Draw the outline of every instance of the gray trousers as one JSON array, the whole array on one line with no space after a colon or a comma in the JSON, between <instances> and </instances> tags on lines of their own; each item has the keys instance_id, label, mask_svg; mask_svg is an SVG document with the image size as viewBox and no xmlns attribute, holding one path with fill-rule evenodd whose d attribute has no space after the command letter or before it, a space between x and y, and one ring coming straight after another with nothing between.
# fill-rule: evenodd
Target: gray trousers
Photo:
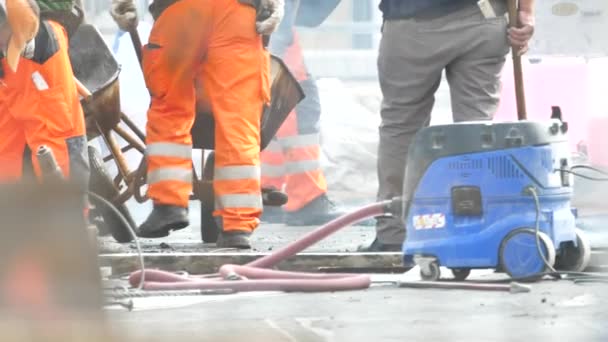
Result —
<instances>
[{"instance_id":1,"label":"gray trousers","mask_svg":"<svg viewBox=\"0 0 608 342\"><path fill-rule=\"evenodd\" d=\"M508 20L505 16L504 4L494 8L499 16L489 19L484 18L476 5L438 18L420 18L385 21L383 28L378 60L379 80L383 96L378 157L379 200L390 199L401 195L409 145L417 131L429 125L434 101L434 95L439 86L444 69L450 90L453 121L491 120L498 106L500 91L500 77L509 49L507 34ZM377 239L384 244L401 244L405 238L405 228L402 220L395 218L380 218L377 223Z\"/></svg>"}]
</instances>

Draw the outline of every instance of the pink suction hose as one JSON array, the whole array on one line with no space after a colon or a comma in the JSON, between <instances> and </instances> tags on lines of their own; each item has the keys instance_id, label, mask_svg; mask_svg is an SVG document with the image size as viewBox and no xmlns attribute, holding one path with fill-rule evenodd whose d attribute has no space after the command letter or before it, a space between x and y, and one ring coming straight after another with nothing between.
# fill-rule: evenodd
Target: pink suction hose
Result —
<instances>
[{"instance_id":1,"label":"pink suction hose","mask_svg":"<svg viewBox=\"0 0 608 342\"><path fill-rule=\"evenodd\" d=\"M268 255L242 266L228 264L220 267L219 273L220 277L212 278L197 276L183 276L169 272L157 270L145 270L145 280L143 288L147 290L157 291L174 290L230 290L240 292L251 291L319 292L364 289L370 287L371 281L369 275L349 274L335 274L288 272L269 269L343 228L367 218L389 213L401 202L397 199L372 204L338 218L308 233L294 242ZM141 270L131 273L129 280L131 286L137 286L141 278Z\"/></svg>"}]
</instances>

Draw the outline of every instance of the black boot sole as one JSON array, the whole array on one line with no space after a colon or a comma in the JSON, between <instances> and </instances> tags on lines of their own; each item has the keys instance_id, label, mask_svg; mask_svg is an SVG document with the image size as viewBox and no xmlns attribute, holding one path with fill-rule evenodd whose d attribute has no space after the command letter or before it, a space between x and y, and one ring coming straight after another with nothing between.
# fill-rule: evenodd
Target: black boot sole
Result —
<instances>
[{"instance_id":1,"label":"black boot sole","mask_svg":"<svg viewBox=\"0 0 608 342\"><path fill-rule=\"evenodd\" d=\"M189 221L180 221L166 225L160 229L155 231L150 232L144 231L145 232L138 231L136 236L143 238L161 238L169 236L170 232L180 230L185 228L189 226Z\"/></svg>"}]
</instances>

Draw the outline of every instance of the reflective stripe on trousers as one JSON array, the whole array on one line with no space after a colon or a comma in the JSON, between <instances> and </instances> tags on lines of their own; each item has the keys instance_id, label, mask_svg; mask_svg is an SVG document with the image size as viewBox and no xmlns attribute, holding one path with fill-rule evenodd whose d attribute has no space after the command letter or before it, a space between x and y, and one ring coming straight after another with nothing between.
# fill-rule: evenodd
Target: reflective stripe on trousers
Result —
<instances>
[{"instance_id":1,"label":"reflective stripe on trousers","mask_svg":"<svg viewBox=\"0 0 608 342\"><path fill-rule=\"evenodd\" d=\"M213 179L217 182L226 181L236 181L243 182L252 181L257 182L260 178L260 167L255 165L239 165L235 166L215 167ZM249 208L262 209L262 197L260 193L253 194L233 193L226 194L216 194L215 199L215 209L218 210L242 208ZM234 187L235 191L239 189L238 187Z\"/></svg>"},{"instance_id":2,"label":"reflective stripe on trousers","mask_svg":"<svg viewBox=\"0 0 608 342\"><path fill-rule=\"evenodd\" d=\"M270 149L264 150L262 154L262 183L264 187L272 187L286 191L289 199L284 208L288 211L294 211L301 208L319 196L325 193L327 188L325 179L321 169L320 160L319 134L305 134L276 138L276 145L269 144ZM276 147L280 145L280 150Z\"/></svg>"},{"instance_id":3,"label":"reflective stripe on trousers","mask_svg":"<svg viewBox=\"0 0 608 342\"><path fill-rule=\"evenodd\" d=\"M187 149L192 143L191 131L196 118L196 109L211 108L215 124L215 166L218 179L214 179L213 186L221 208L214 210L214 216L221 216L223 230L253 231L258 225L261 211L256 203L240 200L228 200L236 195L255 195L260 193L259 169L253 176L243 176L235 166L259 166L260 126L262 109L270 100L269 56L263 45L262 37L255 32L256 13L251 8L233 0L196 1L185 0L176 2L164 10L154 23L146 45L142 48L144 76L151 98L146 129L146 142L150 147L147 155L149 176L153 182L148 186L148 194L155 204L165 204L187 206L192 189L191 177L192 163L191 152ZM235 209L234 204L247 206Z\"/></svg>"},{"instance_id":4,"label":"reflective stripe on trousers","mask_svg":"<svg viewBox=\"0 0 608 342\"><path fill-rule=\"evenodd\" d=\"M187 207L193 178L191 161L192 159L192 147L188 144L184 144L168 142L150 142L146 148L146 154L148 162L147 183L153 189L162 184L172 184L172 186L163 187L163 191L162 196L158 196L152 191L152 198L157 203Z\"/></svg>"}]
</instances>

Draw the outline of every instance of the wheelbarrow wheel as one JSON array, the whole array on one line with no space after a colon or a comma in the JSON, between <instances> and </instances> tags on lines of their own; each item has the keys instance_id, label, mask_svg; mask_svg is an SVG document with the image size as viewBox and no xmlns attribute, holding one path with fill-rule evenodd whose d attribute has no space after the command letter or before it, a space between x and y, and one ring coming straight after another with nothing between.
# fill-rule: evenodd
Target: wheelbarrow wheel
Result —
<instances>
[{"instance_id":1,"label":"wheelbarrow wheel","mask_svg":"<svg viewBox=\"0 0 608 342\"><path fill-rule=\"evenodd\" d=\"M216 243L219 235L219 228L213 216L214 207L213 204L214 194L212 184L214 173L214 168L215 160L214 153L212 150L207 157L204 163L202 178L202 183L200 187L202 194L200 195L201 203L201 210L200 225L202 240L206 243Z\"/></svg>"},{"instance_id":2,"label":"wheelbarrow wheel","mask_svg":"<svg viewBox=\"0 0 608 342\"><path fill-rule=\"evenodd\" d=\"M111 203L124 217L129 224L134 228L135 223L129 211L124 203L118 203L114 200L119 194L119 190L116 188L99 152L93 146L88 146L90 169L89 191L90 191L102 197ZM96 207L91 210L90 217L92 221L98 228L100 235L111 234L117 242L124 243L132 241L132 237L129 229L117 215L114 211L104 205L98 203L94 203Z\"/></svg>"}]
</instances>

